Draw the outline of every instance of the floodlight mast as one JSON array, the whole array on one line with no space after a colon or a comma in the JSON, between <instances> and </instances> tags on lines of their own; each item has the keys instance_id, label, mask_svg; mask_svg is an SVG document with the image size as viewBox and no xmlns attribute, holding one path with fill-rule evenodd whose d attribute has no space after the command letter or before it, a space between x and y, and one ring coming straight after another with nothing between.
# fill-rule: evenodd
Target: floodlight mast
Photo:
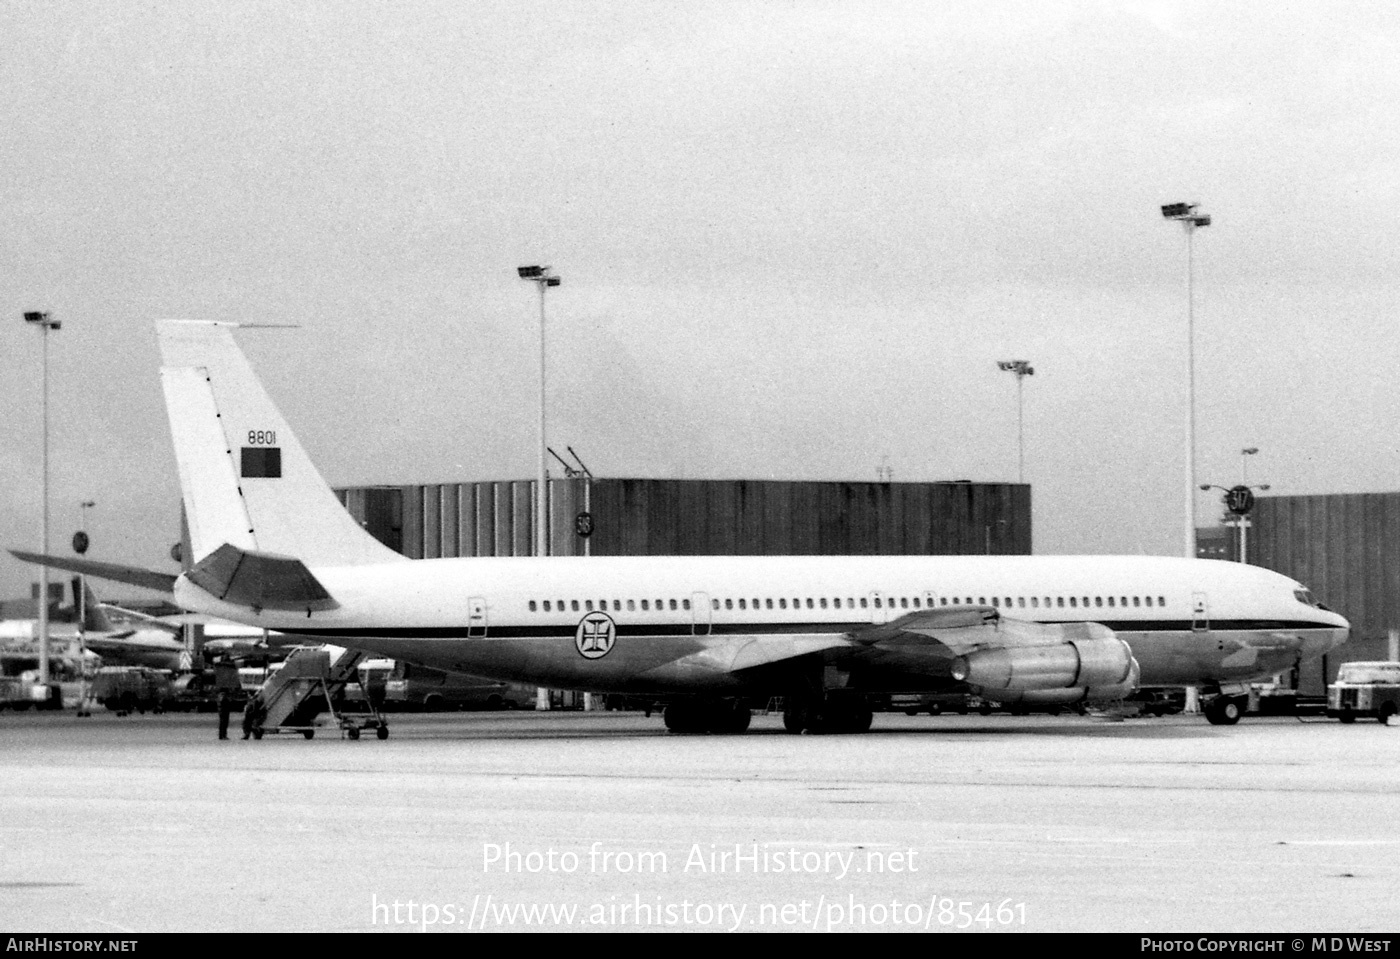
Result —
<instances>
[{"instance_id":1,"label":"floodlight mast","mask_svg":"<svg viewBox=\"0 0 1400 959\"><path fill-rule=\"evenodd\" d=\"M1024 485L1024 441L1023 418L1023 381L1025 377L1034 374L1034 369L1027 360L1013 360L1011 361L998 361L998 366L1000 370L1016 374L1018 407L1018 482Z\"/></svg>"},{"instance_id":2,"label":"floodlight mast","mask_svg":"<svg viewBox=\"0 0 1400 959\"><path fill-rule=\"evenodd\" d=\"M1210 215L1197 213L1198 203L1174 203L1161 206L1161 212L1164 218L1182 223L1187 239L1186 288L1187 314L1187 395L1185 451L1185 518L1184 554L1186 558L1196 558L1195 457L1195 372L1194 349L1193 268L1193 235L1196 228L1211 225Z\"/></svg>"},{"instance_id":3,"label":"floodlight mast","mask_svg":"<svg viewBox=\"0 0 1400 959\"><path fill-rule=\"evenodd\" d=\"M547 444L546 421L546 325L545 292L547 288L560 286L561 279L550 272L551 267L532 265L518 267L519 278L537 284L540 296L539 421L539 441L535 521L535 555L543 557L549 554Z\"/></svg>"},{"instance_id":4,"label":"floodlight mast","mask_svg":"<svg viewBox=\"0 0 1400 959\"><path fill-rule=\"evenodd\" d=\"M51 313L40 311L28 311L23 314L25 322L37 326L42 331L42 371L41 400L42 414L41 551L46 556L49 550L48 511L49 489L48 367L48 335L50 330L58 331L61 327L61 322L52 318ZM40 565L40 595L38 601L39 681L46 691L50 680L48 566Z\"/></svg>"}]
</instances>

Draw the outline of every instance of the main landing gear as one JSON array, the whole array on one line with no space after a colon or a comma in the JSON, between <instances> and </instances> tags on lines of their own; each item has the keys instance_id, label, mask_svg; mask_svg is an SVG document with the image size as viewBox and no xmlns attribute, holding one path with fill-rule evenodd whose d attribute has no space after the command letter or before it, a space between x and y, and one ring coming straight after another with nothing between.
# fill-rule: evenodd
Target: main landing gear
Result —
<instances>
[{"instance_id":1,"label":"main landing gear","mask_svg":"<svg viewBox=\"0 0 1400 959\"><path fill-rule=\"evenodd\" d=\"M808 733L818 734L865 733L871 728L873 712L863 697L822 698L787 697L783 714L785 731L793 734Z\"/></svg>"},{"instance_id":2,"label":"main landing gear","mask_svg":"<svg viewBox=\"0 0 1400 959\"><path fill-rule=\"evenodd\" d=\"M664 722L669 732L681 734L741 734L750 726L751 712L745 701L732 699L694 699L674 701L665 707Z\"/></svg>"},{"instance_id":3,"label":"main landing gear","mask_svg":"<svg viewBox=\"0 0 1400 959\"><path fill-rule=\"evenodd\" d=\"M1233 725L1239 722L1246 709L1247 699L1243 697L1220 695L1210 700L1205 706L1203 711L1209 723L1213 725Z\"/></svg>"}]
</instances>

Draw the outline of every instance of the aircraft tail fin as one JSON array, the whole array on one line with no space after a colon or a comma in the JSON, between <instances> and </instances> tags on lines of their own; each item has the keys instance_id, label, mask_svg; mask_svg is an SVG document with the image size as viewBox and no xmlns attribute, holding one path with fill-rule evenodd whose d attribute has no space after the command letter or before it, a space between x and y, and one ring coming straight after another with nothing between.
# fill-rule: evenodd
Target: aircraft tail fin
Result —
<instances>
[{"instance_id":1,"label":"aircraft tail fin","mask_svg":"<svg viewBox=\"0 0 1400 959\"><path fill-rule=\"evenodd\" d=\"M96 596L91 587L84 583L81 587L83 595L83 628L84 632L101 633L107 633L115 631L115 627L103 608L101 602ZM74 577L75 593L78 587L79 579Z\"/></svg>"},{"instance_id":2,"label":"aircraft tail fin","mask_svg":"<svg viewBox=\"0 0 1400 959\"><path fill-rule=\"evenodd\" d=\"M162 321L156 325L163 361L161 372L191 543L189 563L197 565L227 543L242 553L294 557L309 566L361 565L406 559L378 542L355 522L322 478L263 387L231 334L236 324L190 321Z\"/></svg>"}]
</instances>

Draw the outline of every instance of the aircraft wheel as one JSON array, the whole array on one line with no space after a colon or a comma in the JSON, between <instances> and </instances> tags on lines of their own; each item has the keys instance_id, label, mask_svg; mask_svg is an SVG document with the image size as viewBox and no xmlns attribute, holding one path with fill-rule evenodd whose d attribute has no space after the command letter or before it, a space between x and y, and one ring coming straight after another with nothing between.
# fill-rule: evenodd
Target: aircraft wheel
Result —
<instances>
[{"instance_id":1,"label":"aircraft wheel","mask_svg":"<svg viewBox=\"0 0 1400 959\"><path fill-rule=\"evenodd\" d=\"M788 704L783 711L783 722L785 731L791 734L801 734L807 726L807 710Z\"/></svg>"},{"instance_id":2,"label":"aircraft wheel","mask_svg":"<svg viewBox=\"0 0 1400 959\"><path fill-rule=\"evenodd\" d=\"M693 734L705 731L701 711L694 702L679 701L666 705L663 715L663 720L669 732L679 734Z\"/></svg>"},{"instance_id":3,"label":"aircraft wheel","mask_svg":"<svg viewBox=\"0 0 1400 959\"><path fill-rule=\"evenodd\" d=\"M1355 715L1349 712L1343 712L1338 717L1339 721L1344 724L1352 724L1355 720Z\"/></svg>"},{"instance_id":4,"label":"aircraft wheel","mask_svg":"<svg viewBox=\"0 0 1400 959\"><path fill-rule=\"evenodd\" d=\"M725 701L714 704L708 727L710 732L729 735L741 734L747 731L751 722L751 711L743 701Z\"/></svg>"},{"instance_id":5,"label":"aircraft wheel","mask_svg":"<svg viewBox=\"0 0 1400 959\"><path fill-rule=\"evenodd\" d=\"M1389 725L1390 718L1396 714L1396 706L1392 703L1385 703L1378 712L1378 720L1381 725Z\"/></svg>"},{"instance_id":6,"label":"aircraft wheel","mask_svg":"<svg viewBox=\"0 0 1400 959\"><path fill-rule=\"evenodd\" d=\"M252 733L253 739L259 741L264 737L264 730L259 728L260 729L254 729Z\"/></svg>"},{"instance_id":7,"label":"aircraft wheel","mask_svg":"<svg viewBox=\"0 0 1400 959\"><path fill-rule=\"evenodd\" d=\"M359 729L355 727L351 727L347 729L347 735L350 740L359 740L361 734Z\"/></svg>"},{"instance_id":8,"label":"aircraft wheel","mask_svg":"<svg viewBox=\"0 0 1400 959\"><path fill-rule=\"evenodd\" d=\"M380 725L376 731L376 735L379 740L387 740L389 736L389 730L387 725Z\"/></svg>"},{"instance_id":9,"label":"aircraft wheel","mask_svg":"<svg viewBox=\"0 0 1400 959\"><path fill-rule=\"evenodd\" d=\"M309 740L313 739L314 735L314 730L308 729L301 732L305 739Z\"/></svg>"},{"instance_id":10,"label":"aircraft wheel","mask_svg":"<svg viewBox=\"0 0 1400 959\"><path fill-rule=\"evenodd\" d=\"M1233 725L1237 723L1245 710L1239 697L1220 696L1213 700L1205 710L1208 721L1213 725Z\"/></svg>"}]
</instances>

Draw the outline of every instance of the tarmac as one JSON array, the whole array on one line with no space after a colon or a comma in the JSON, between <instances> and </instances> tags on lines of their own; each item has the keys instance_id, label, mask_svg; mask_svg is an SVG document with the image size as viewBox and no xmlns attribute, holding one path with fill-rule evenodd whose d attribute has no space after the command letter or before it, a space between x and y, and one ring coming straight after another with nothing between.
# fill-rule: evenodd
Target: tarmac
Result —
<instances>
[{"instance_id":1,"label":"tarmac","mask_svg":"<svg viewBox=\"0 0 1400 959\"><path fill-rule=\"evenodd\" d=\"M336 730L251 741L217 741L215 715L75 715L0 712L0 930L18 934L229 931L783 930L1078 931L1181 933L1394 932L1400 922L1400 727L1252 716L1234 727L1214 727L1194 715L1112 722L1079 716L877 716L872 733L853 736L791 736L776 716L759 716L744 736L669 736L657 718L631 713L390 714L390 739L343 739Z\"/></svg>"}]
</instances>

